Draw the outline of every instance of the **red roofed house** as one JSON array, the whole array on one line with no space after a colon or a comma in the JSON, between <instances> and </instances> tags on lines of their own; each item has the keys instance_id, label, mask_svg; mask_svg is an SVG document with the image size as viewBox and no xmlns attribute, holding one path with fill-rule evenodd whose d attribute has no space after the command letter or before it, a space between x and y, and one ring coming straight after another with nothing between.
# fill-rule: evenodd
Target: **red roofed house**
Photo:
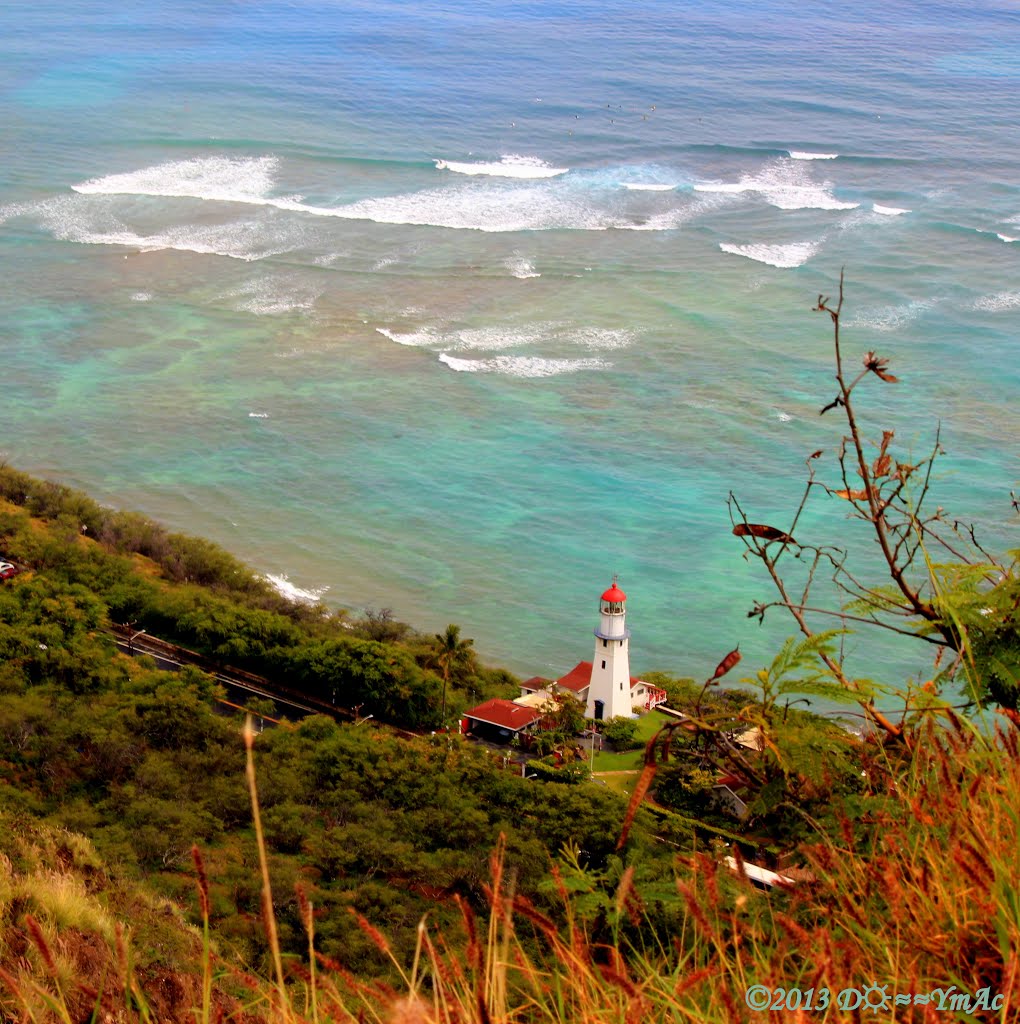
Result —
<instances>
[{"instance_id":1,"label":"red roofed house","mask_svg":"<svg viewBox=\"0 0 1020 1024\"><path fill-rule=\"evenodd\" d=\"M540 710L508 700L496 698L487 701L466 712L465 717L467 724L466 731L480 738L498 742L508 742L515 735L528 731L538 723L543 716Z\"/></svg>"}]
</instances>

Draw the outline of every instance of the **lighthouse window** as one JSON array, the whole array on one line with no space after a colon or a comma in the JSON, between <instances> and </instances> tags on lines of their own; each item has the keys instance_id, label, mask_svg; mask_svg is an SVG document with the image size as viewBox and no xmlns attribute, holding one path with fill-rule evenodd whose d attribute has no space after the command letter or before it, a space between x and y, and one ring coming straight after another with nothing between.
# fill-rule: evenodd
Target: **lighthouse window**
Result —
<instances>
[{"instance_id":1,"label":"lighthouse window","mask_svg":"<svg viewBox=\"0 0 1020 1024\"><path fill-rule=\"evenodd\" d=\"M603 647L607 647L608 645L608 643L606 639L603 639Z\"/></svg>"},{"instance_id":2,"label":"lighthouse window","mask_svg":"<svg viewBox=\"0 0 1020 1024\"><path fill-rule=\"evenodd\" d=\"M601 665L602 669L605 669L606 667L606 661L604 660L602 660Z\"/></svg>"}]
</instances>

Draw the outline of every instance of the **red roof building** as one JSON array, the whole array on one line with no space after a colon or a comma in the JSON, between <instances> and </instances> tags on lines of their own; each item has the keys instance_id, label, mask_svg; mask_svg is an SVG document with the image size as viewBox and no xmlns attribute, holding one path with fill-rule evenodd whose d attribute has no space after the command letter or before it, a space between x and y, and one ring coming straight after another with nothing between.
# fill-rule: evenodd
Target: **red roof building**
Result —
<instances>
[{"instance_id":1,"label":"red roof building","mask_svg":"<svg viewBox=\"0 0 1020 1024\"><path fill-rule=\"evenodd\" d=\"M592 661L581 661L565 675L556 680L557 687L568 690L583 700L586 695L590 684L593 665ZM582 690L585 696L582 697Z\"/></svg>"},{"instance_id":2,"label":"red roof building","mask_svg":"<svg viewBox=\"0 0 1020 1024\"><path fill-rule=\"evenodd\" d=\"M518 733L537 723L542 717L542 713L536 709L518 704L508 700L496 698L487 701L465 712L465 717L468 721L468 731L474 731L477 724L493 727L498 730L504 730L509 733Z\"/></svg>"}]
</instances>

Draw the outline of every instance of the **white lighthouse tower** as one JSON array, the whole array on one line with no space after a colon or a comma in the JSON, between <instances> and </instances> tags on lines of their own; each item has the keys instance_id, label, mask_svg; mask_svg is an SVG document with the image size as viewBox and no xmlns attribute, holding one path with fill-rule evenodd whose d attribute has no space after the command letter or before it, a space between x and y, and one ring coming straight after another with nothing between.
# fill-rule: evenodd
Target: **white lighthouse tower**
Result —
<instances>
[{"instance_id":1,"label":"white lighthouse tower","mask_svg":"<svg viewBox=\"0 0 1020 1024\"><path fill-rule=\"evenodd\" d=\"M617 585L617 576L613 577L612 586L601 595L599 624L595 631L595 651L587 699L586 718L607 719L617 717L634 717L632 709L629 661L629 644L630 632L625 625L625 607L626 595Z\"/></svg>"}]
</instances>

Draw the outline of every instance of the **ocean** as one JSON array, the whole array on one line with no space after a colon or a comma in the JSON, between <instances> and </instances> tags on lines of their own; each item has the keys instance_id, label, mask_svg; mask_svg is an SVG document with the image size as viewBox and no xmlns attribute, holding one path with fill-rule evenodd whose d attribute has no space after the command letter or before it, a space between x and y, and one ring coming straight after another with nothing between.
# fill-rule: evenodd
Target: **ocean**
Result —
<instances>
[{"instance_id":1,"label":"ocean","mask_svg":"<svg viewBox=\"0 0 1020 1024\"><path fill-rule=\"evenodd\" d=\"M628 596L633 668L704 677L739 642L748 673L766 662L793 625L775 611L761 625L746 614L771 589L732 533L726 498L732 490L751 519L786 528L804 486L806 456L820 447L819 476L837 487L838 415L817 415L834 394L831 327L812 307L847 275L842 345L853 365L870 349L887 358L900 384L864 381L858 399L872 439L892 428L899 452L919 457L942 432L934 498L996 549L1017 546L1009 492L1018 485L1020 274L1020 13L1012 1L797 3L791 0L507 2L144 2L120 7L78 0L9 0L0 19L0 316L4 372L0 455L13 464L219 542L290 591L354 611L383 608L429 632L456 621L489 663L553 677L590 655L599 595L616 573ZM860 633L845 639L854 672L895 682L928 673L928 652L913 641ZM838 499L817 496L797 530L815 540L846 545L869 573L875 548Z\"/></svg>"}]
</instances>

